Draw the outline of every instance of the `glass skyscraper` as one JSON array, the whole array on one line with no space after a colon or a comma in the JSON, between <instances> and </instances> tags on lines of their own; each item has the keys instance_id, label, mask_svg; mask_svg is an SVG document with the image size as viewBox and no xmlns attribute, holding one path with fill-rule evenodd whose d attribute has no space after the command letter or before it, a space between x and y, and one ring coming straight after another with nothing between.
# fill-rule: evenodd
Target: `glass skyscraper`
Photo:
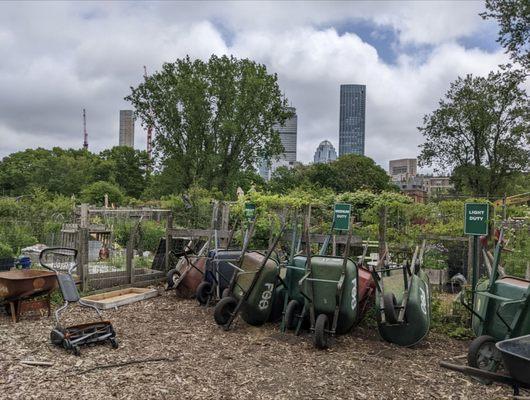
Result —
<instances>
[{"instance_id":1,"label":"glass skyscraper","mask_svg":"<svg viewBox=\"0 0 530 400\"><path fill-rule=\"evenodd\" d=\"M340 85L340 110L339 133L339 157L343 155L352 153L360 155L364 155L365 149L365 115L366 89L365 85L350 84Z\"/></svg>"},{"instance_id":2,"label":"glass skyscraper","mask_svg":"<svg viewBox=\"0 0 530 400\"><path fill-rule=\"evenodd\" d=\"M330 141L324 140L319 145L316 150L314 157L314 163L328 163L337 159L337 155L334 147Z\"/></svg>"},{"instance_id":3,"label":"glass skyscraper","mask_svg":"<svg viewBox=\"0 0 530 400\"><path fill-rule=\"evenodd\" d=\"M297 119L296 108L292 107L288 107L288 110L294 113L293 117L285 121L284 125L275 124L274 129L278 131L282 144L284 148L284 152L271 160L262 160L258 166L258 171L264 180L270 180L273 171L279 167L282 166L289 168L293 167L297 160L296 156L297 154Z\"/></svg>"}]
</instances>

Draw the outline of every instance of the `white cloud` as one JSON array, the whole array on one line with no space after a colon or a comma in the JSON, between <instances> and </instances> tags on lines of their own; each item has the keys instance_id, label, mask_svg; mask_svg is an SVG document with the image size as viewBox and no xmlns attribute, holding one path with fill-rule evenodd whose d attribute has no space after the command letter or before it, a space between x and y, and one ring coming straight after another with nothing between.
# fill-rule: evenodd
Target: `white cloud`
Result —
<instances>
[{"instance_id":1,"label":"white cloud","mask_svg":"<svg viewBox=\"0 0 530 400\"><path fill-rule=\"evenodd\" d=\"M28 147L82 146L81 109L87 108L90 149L96 151L117 144L118 110L130 107L122 98L129 93L129 88L142 80L143 64L152 72L164 63L186 55L206 59L212 54L230 54L254 59L267 65L270 71L278 73L280 84L293 106L297 107L299 128L299 159L310 162L320 140L328 139L338 146L339 86L342 82L367 84L367 154L385 167L389 158L415 156L421 139L416 129L423 115L432 110L451 82L459 75L468 73L485 74L507 58L501 51L490 53L477 49L468 50L456 43L455 39L479 33L485 23L477 15L483 3L471 2L438 3L432 2L279 3L275 2L243 3L149 3L60 3L44 6L37 3L12 6L0 3L0 156ZM384 63L377 50L354 33L338 34L333 24L355 23L360 20L369 21L375 26L391 27L397 34L395 45L399 55L394 65ZM404 48L411 44L430 44L420 57ZM138 128L136 135L138 147L145 147L145 133Z\"/></svg>"}]
</instances>

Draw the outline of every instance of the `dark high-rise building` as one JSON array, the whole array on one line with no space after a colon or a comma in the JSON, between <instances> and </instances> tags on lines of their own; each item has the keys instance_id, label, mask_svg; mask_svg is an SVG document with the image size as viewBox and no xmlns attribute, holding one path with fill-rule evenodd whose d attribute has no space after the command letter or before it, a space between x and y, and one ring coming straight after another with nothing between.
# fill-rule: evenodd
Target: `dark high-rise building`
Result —
<instances>
[{"instance_id":1,"label":"dark high-rise building","mask_svg":"<svg viewBox=\"0 0 530 400\"><path fill-rule=\"evenodd\" d=\"M339 133L339 157L345 154L353 153L360 155L364 155L365 147L365 115L366 89L365 85L350 84L340 85L340 110Z\"/></svg>"},{"instance_id":2,"label":"dark high-rise building","mask_svg":"<svg viewBox=\"0 0 530 400\"><path fill-rule=\"evenodd\" d=\"M134 147L134 119L133 110L120 110L119 139L119 146L125 146Z\"/></svg>"}]
</instances>

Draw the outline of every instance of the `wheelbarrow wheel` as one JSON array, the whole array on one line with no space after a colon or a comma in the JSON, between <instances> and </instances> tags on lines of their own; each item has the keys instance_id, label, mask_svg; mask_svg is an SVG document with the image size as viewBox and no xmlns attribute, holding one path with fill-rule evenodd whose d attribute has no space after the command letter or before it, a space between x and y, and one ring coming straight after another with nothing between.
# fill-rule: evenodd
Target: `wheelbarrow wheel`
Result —
<instances>
[{"instance_id":1,"label":"wheelbarrow wheel","mask_svg":"<svg viewBox=\"0 0 530 400\"><path fill-rule=\"evenodd\" d=\"M170 270L169 270L167 274L167 285L168 289L173 288L175 284L175 280L179 278L181 273L174 268Z\"/></svg>"},{"instance_id":2,"label":"wheelbarrow wheel","mask_svg":"<svg viewBox=\"0 0 530 400\"><path fill-rule=\"evenodd\" d=\"M286 308L285 315L285 325L286 329L291 330L295 329L297 327L302 309L302 305L296 300L290 300Z\"/></svg>"},{"instance_id":3,"label":"wheelbarrow wheel","mask_svg":"<svg viewBox=\"0 0 530 400\"><path fill-rule=\"evenodd\" d=\"M468 365L475 368L492 372L496 372L501 364L501 358L500 353L495 346L496 340L492 337L488 335L482 335L473 340L468 350Z\"/></svg>"},{"instance_id":4,"label":"wheelbarrow wheel","mask_svg":"<svg viewBox=\"0 0 530 400\"><path fill-rule=\"evenodd\" d=\"M315 346L320 349L324 349L328 347L328 342L329 320L326 314L320 314L317 318L315 324L314 342Z\"/></svg>"},{"instance_id":5,"label":"wheelbarrow wheel","mask_svg":"<svg viewBox=\"0 0 530 400\"><path fill-rule=\"evenodd\" d=\"M384 311L385 319L388 324L398 324L398 316L396 310L397 303L395 295L392 293L385 293L383 296L384 307Z\"/></svg>"},{"instance_id":6,"label":"wheelbarrow wheel","mask_svg":"<svg viewBox=\"0 0 530 400\"><path fill-rule=\"evenodd\" d=\"M214 312L214 316L215 322L219 325L225 325L230 318L237 305L237 300L232 297L225 297L219 301L215 307Z\"/></svg>"},{"instance_id":7,"label":"wheelbarrow wheel","mask_svg":"<svg viewBox=\"0 0 530 400\"><path fill-rule=\"evenodd\" d=\"M65 339L65 333L66 333L65 329L59 326L57 326L51 331L50 336L51 343L55 345L60 346L63 344L63 340Z\"/></svg>"},{"instance_id":8,"label":"wheelbarrow wheel","mask_svg":"<svg viewBox=\"0 0 530 400\"><path fill-rule=\"evenodd\" d=\"M209 301L211 297L212 293L212 285L211 283L207 281L202 281L198 286L196 292L196 298L200 305L206 305Z\"/></svg>"}]
</instances>

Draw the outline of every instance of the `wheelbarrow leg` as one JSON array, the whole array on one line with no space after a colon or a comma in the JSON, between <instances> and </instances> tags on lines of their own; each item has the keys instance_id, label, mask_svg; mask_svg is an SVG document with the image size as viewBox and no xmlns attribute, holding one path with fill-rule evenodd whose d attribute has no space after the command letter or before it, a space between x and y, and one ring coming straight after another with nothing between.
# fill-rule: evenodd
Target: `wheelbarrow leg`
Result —
<instances>
[{"instance_id":1,"label":"wheelbarrow leg","mask_svg":"<svg viewBox=\"0 0 530 400\"><path fill-rule=\"evenodd\" d=\"M12 321L14 323L18 322L17 321L17 309L13 301L9 301L11 315Z\"/></svg>"},{"instance_id":2,"label":"wheelbarrow leg","mask_svg":"<svg viewBox=\"0 0 530 400\"><path fill-rule=\"evenodd\" d=\"M301 331L302 324L307 312L307 303L308 302L304 301L303 309L302 309L300 318L299 318L296 329L295 330L295 334L297 337L300 333L300 329Z\"/></svg>"}]
</instances>

